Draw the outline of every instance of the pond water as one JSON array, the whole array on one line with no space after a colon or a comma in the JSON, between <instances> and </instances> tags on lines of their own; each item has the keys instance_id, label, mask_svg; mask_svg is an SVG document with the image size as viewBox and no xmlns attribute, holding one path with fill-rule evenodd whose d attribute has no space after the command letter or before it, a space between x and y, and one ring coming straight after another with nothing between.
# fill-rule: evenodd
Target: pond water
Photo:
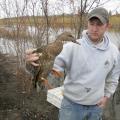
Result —
<instances>
[{"instance_id":1,"label":"pond water","mask_svg":"<svg viewBox=\"0 0 120 120\"><path fill-rule=\"evenodd\" d=\"M107 34L112 42L119 48L120 48L120 32L107 32Z\"/></svg>"},{"instance_id":2,"label":"pond water","mask_svg":"<svg viewBox=\"0 0 120 120\"><path fill-rule=\"evenodd\" d=\"M12 77L9 79L12 79L7 81L6 80L10 77L7 76L7 74L10 75L12 75L14 72L9 69L8 68L10 67L11 68L11 66L7 67L9 66L6 63L7 60L3 63L7 66L2 68L6 68L9 70L8 71L8 73L6 73L7 72L2 69L1 68L2 73L4 73L2 76L1 74L1 78L2 78L4 82L3 83L5 84L5 80L6 81L6 83L9 87L5 87L8 89L5 89L1 87L0 88L2 88L4 92L3 93L1 97L3 101L3 103L8 103L5 101L9 100L9 104L3 104L3 106L7 105L7 110L5 110L5 116L3 116L7 119L13 120L13 117L16 117L17 113L18 114L17 118L14 119L17 119L21 114L23 115L31 118L31 116L39 116L39 120L40 118L40 115L41 113L38 114L38 110L39 112L42 108L42 111L46 111L43 113L48 113L54 112L54 115L52 115L53 118L53 116L57 115L53 109L49 112L50 108L49 106L47 110L47 108L46 104L42 102L44 101L44 97L42 100L41 98L41 94L35 94L34 92L29 95L32 95L28 97L28 94L26 98L26 96L21 94L19 91L22 91L23 87L18 87L18 85L21 85L21 82L15 84L15 81L13 77ZM19 40L19 46L16 46L18 42L18 41L8 39L0 38L0 52L10 54L12 54L16 55L17 48L18 49L20 49L24 54L25 49L31 48L33 47L32 43L27 41L27 42L23 40L20 42ZM118 47L120 47L120 33L114 32L107 32L107 34L110 38L113 43ZM117 105L115 109L116 111L116 118L119 118L115 120L120 120L120 115L119 113L120 109L120 105ZM11 110L11 105L15 109L19 108L20 114L19 116L19 113L19 112ZM55 32L51 32L54 34L51 34L50 39L51 40L55 37L56 33ZM21 81L21 77L20 78L16 80L17 82ZM9 115L8 117L8 113L6 117L6 113L7 113L10 108ZM20 106L17 106L20 104L19 101L23 101L22 102ZM12 81L14 84L9 83ZM16 66L12 66L13 69ZM8 94L7 97L6 97L6 93ZM41 118L42 119L46 120L45 119L45 118ZM55 119L51 118L51 120L53 120ZM43 107L46 108L46 109L43 109ZM24 78L26 77L22 78L22 79L26 79ZM17 91L18 91L20 93L17 93ZM43 105L45 106L42 107L42 105ZM19 88L21 90L18 90ZM19 107L22 106L22 108ZM37 113L36 111L37 108ZM21 111L24 110L26 111ZM46 114L44 115L47 116ZM6 99L4 98L8 98ZM24 106L23 104L24 102ZM11 111L11 115L10 113ZM50 115L52 114L48 114ZM49 117L50 120L50 116ZM35 119L37 119L36 117ZM17 90L16 89L17 87ZM38 95L40 96L37 96ZM20 99L17 99L18 98ZM31 104L32 103L34 104ZM23 117L22 118L23 120Z\"/></svg>"},{"instance_id":3,"label":"pond water","mask_svg":"<svg viewBox=\"0 0 120 120\"><path fill-rule=\"evenodd\" d=\"M11 54L16 55L16 52L19 51L24 53L26 49L33 48L34 47L32 43L28 41L27 42L23 40L18 42L19 41L10 40L9 38L9 40L4 38L0 38L0 52L7 54ZM107 32L107 34L111 40L116 46L120 48L120 33L118 32ZM56 33L55 32L51 30L50 32L51 32L49 37L50 41L50 42L55 39ZM58 32L61 33L61 31Z\"/></svg>"}]
</instances>

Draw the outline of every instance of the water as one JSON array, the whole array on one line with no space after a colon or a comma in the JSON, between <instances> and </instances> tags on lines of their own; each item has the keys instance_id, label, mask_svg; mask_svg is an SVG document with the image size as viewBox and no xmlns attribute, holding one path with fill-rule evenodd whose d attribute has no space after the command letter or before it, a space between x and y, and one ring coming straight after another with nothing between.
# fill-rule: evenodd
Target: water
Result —
<instances>
[{"instance_id":1,"label":"water","mask_svg":"<svg viewBox=\"0 0 120 120\"><path fill-rule=\"evenodd\" d=\"M19 44L18 41L12 40L8 39L10 40L4 38L0 38L0 52L4 53L5 54L11 54L16 55L17 52L20 51L18 52L22 52L24 53L26 49L33 48L34 48L34 46L31 42L23 40L19 41ZM107 32L107 34L112 42L119 48L120 48L120 33L118 32ZM54 30L50 29L50 37L49 35L50 42L52 42L58 34L59 33L63 32L62 31L61 29L57 34Z\"/></svg>"},{"instance_id":2,"label":"water","mask_svg":"<svg viewBox=\"0 0 120 120\"><path fill-rule=\"evenodd\" d=\"M25 52L25 50L31 48L35 48L35 44L34 37L32 42L31 42L28 40L23 40L25 39L21 40L17 40L19 41L4 38L0 38L0 52L6 54L11 54L16 55L18 51L23 52ZM49 31L49 43L53 42L57 36L59 34L63 32L65 30L61 29L55 30L50 28ZM41 33L39 33L38 32L37 28L28 26L27 29L28 34L30 34L32 36L36 35L37 37L38 35L39 34L40 37ZM7 30L11 31L13 30L14 32L14 27L16 26L10 27L3 26L3 28L5 28ZM45 39L46 35L46 33L44 34L42 34L44 39ZM66 30L68 31L67 28ZM42 29L41 30L42 32Z\"/></svg>"},{"instance_id":3,"label":"water","mask_svg":"<svg viewBox=\"0 0 120 120\"><path fill-rule=\"evenodd\" d=\"M119 48L120 48L120 32L108 32L107 34L112 42Z\"/></svg>"},{"instance_id":4,"label":"water","mask_svg":"<svg viewBox=\"0 0 120 120\"><path fill-rule=\"evenodd\" d=\"M0 39L0 52L4 54L11 54L16 56L16 55L18 51L21 52L25 52L26 49L33 48L33 47L32 43L28 41L26 43L24 40L22 41L17 42L17 41L9 39L1 38Z\"/></svg>"}]
</instances>

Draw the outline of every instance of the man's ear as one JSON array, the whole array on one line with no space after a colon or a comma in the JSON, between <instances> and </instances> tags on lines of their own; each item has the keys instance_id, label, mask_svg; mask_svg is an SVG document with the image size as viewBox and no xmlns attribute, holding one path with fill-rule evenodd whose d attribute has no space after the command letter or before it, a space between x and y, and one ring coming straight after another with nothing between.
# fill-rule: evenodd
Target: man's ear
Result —
<instances>
[{"instance_id":1,"label":"man's ear","mask_svg":"<svg viewBox=\"0 0 120 120\"><path fill-rule=\"evenodd\" d=\"M107 30L112 28L112 24L108 23L107 26Z\"/></svg>"}]
</instances>

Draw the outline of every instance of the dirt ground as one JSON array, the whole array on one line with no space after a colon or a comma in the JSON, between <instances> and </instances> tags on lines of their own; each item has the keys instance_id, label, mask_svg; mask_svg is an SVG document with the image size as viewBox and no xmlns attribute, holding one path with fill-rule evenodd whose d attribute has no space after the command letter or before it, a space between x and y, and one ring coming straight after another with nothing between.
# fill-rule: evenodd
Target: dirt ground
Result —
<instances>
[{"instance_id":1,"label":"dirt ground","mask_svg":"<svg viewBox=\"0 0 120 120\"><path fill-rule=\"evenodd\" d=\"M17 69L16 58L12 56L4 55L0 54L0 120L57 120L58 118L58 109L46 101L46 92L42 91L43 92L38 93L33 89L28 92L27 85L27 81L29 81L29 77L26 75L25 71L21 70L22 71L18 73Z\"/></svg>"},{"instance_id":2,"label":"dirt ground","mask_svg":"<svg viewBox=\"0 0 120 120\"><path fill-rule=\"evenodd\" d=\"M0 120L58 120L58 109L46 101L46 92L44 91L39 92L41 93L37 93L35 89L31 89L30 75L26 73L24 69L19 69L19 71L17 71L17 62L16 57L12 56L4 55L0 54ZM120 111L119 113L120 107L120 89L119 89L118 89L116 93L115 101L118 101L117 103L115 102L115 106L112 100L110 103L109 102L108 107L105 111L103 120L120 120ZM120 88L120 83L118 87L118 88Z\"/></svg>"}]
</instances>

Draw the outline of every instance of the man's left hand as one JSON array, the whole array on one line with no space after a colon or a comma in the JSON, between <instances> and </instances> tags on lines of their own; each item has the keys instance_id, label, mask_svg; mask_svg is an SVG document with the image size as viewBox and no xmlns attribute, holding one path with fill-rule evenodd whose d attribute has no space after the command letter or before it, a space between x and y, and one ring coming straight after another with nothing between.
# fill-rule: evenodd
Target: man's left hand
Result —
<instances>
[{"instance_id":1,"label":"man's left hand","mask_svg":"<svg viewBox=\"0 0 120 120\"><path fill-rule=\"evenodd\" d=\"M101 98L97 105L101 108L105 108L106 105L109 99L107 96L105 96Z\"/></svg>"}]
</instances>

